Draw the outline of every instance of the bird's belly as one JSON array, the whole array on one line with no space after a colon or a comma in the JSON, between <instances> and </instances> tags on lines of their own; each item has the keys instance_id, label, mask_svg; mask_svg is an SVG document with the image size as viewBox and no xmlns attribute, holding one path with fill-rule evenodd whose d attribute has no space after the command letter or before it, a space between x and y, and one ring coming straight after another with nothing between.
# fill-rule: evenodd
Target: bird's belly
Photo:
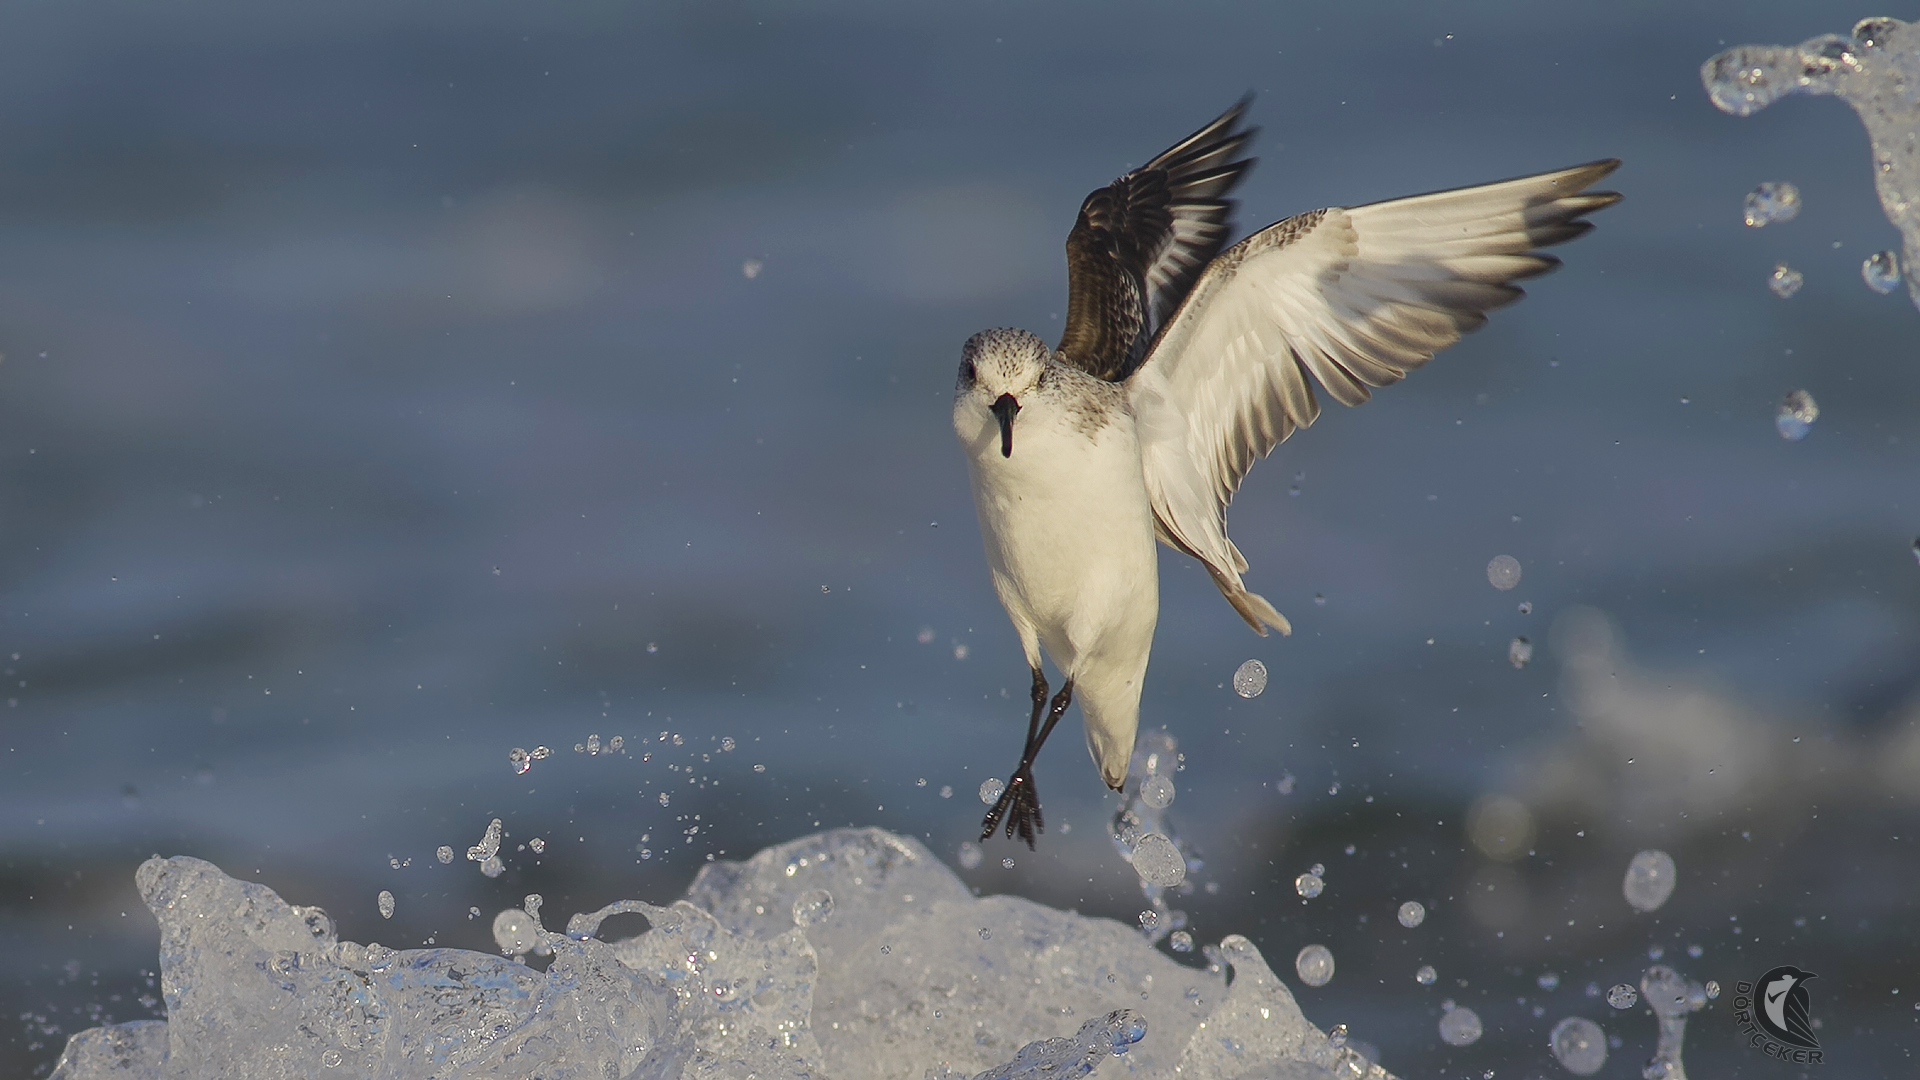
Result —
<instances>
[{"instance_id":1,"label":"bird's belly","mask_svg":"<svg viewBox=\"0 0 1920 1080\"><path fill-rule=\"evenodd\" d=\"M1071 667L1075 655L1100 646L1100 638L1117 635L1149 642L1157 613L1157 567L1151 507L1132 433L1110 426L1091 439L1079 431L1016 430L1014 456L1003 458L996 443L972 460L977 501L990 564L1000 598L1016 621L1028 620L1058 663Z\"/></svg>"}]
</instances>

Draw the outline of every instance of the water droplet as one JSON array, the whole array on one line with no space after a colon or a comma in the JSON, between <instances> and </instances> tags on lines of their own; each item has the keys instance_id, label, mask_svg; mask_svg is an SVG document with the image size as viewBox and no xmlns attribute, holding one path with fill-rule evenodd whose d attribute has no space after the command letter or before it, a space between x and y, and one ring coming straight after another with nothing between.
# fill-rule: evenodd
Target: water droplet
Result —
<instances>
[{"instance_id":1,"label":"water droplet","mask_svg":"<svg viewBox=\"0 0 1920 1080\"><path fill-rule=\"evenodd\" d=\"M1437 973L1434 967L1430 965L1424 965L1417 969L1415 976L1417 982L1422 985L1431 985L1437 980Z\"/></svg>"},{"instance_id":2,"label":"water droplet","mask_svg":"<svg viewBox=\"0 0 1920 1080\"><path fill-rule=\"evenodd\" d=\"M1789 299L1798 292L1804 283L1803 274L1784 263L1778 263L1769 278L1768 285L1773 293L1782 299Z\"/></svg>"},{"instance_id":3,"label":"water droplet","mask_svg":"<svg viewBox=\"0 0 1920 1080\"><path fill-rule=\"evenodd\" d=\"M1304 984L1314 987L1325 986L1334 975L1335 963L1332 952L1323 945L1311 944L1301 949L1296 957L1295 966L1296 973Z\"/></svg>"},{"instance_id":4,"label":"water droplet","mask_svg":"<svg viewBox=\"0 0 1920 1080\"><path fill-rule=\"evenodd\" d=\"M1326 872L1323 863L1315 863L1309 868L1307 872L1317 877L1324 877Z\"/></svg>"},{"instance_id":5,"label":"water droplet","mask_svg":"<svg viewBox=\"0 0 1920 1080\"><path fill-rule=\"evenodd\" d=\"M1336 1049L1346 1046L1349 1040L1349 1028L1344 1022L1334 1026L1327 1034L1329 1045Z\"/></svg>"},{"instance_id":6,"label":"water droplet","mask_svg":"<svg viewBox=\"0 0 1920 1080\"><path fill-rule=\"evenodd\" d=\"M1140 795L1142 802L1149 807L1156 809L1164 809L1173 802L1176 794L1175 784L1165 776L1154 775L1144 780L1140 786Z\"/></svg>"},{"instance_id":7,"label":"water droplet","mask_svg":"<svg viewBox=\"0 0 1920 1080\"><path fill-rule=\"evenodd\" d=\"M1515 638L1510 642L1507 657L1511 665L1516 669L1523 669L1530 663L1534 650L1530 641L1525 636Z\"/></svg>"},{"instance_id":8,"label":"water droplet","mask_svg":"<svg viewBox=\"0 0 1920 1080\"><path fill-rule=\"evenodd\" d=\"M991 936L990 928L979 928L978 934L982 940L989 940Z\"/></svg>"},{"instance_id":9,"label":"water droplet","mask_svg":"<svg viewBox=\"0 0 1920 1080\"><path fill-rule=\"evenodd\" d=\"M1522 601L1518 606L1518 610L1521 615L1528 615L1532 614L1533 606L1530 601Z\"/></svg>"},{"instance_id":10,"label":"water droplet","mask_svg":"<svg viewBox=\"0 0 1920 1080\"><path fill-rule=\"evenodd\" d=\"M1650 912L1662 906L1672 894L1676 880L1676 866L1671 856L1661 850L1646 850L1635 855L1630 862L1623 881L1623 893L1628 903L1637 911Z\"/></svg>"},{"instance_id":11,"label":"water droplet","mask_svg":"<svg viewBox=\"0 0 1920 1080\"><path fill-rule=\"evenodd\" d=\"M624 747L624 737L616 735L610 738L607 745L607 753L617 753L622 751Z\"/></svg>"},{"instance_id":12,"label":"water droplet","mask_svg":"<svg viewBox=\"0 0 1920 1080\"><path fill-rule=\"evenodd\" d=\"M516 747L510 750L509 757L510 766L515 774L525 774L531 767L531 761L529 753L523 748Z\"/></svg>"},{"instance_id":13,"label":"water droplet","mask_svg":"<svg viewBox=\"0 0 1920 1080\"><path fill-rule=\"evenodd\" d=\"M1304 898L1311 899L1320 895L1324 889L1324 882L1322 878L1311 873L1303 873L1296 878L1294 883L1297 893Z\"/></svg>"},{"instance_id":14,"label":"water droplet","mask_svg":"<svg viewBox=\"0 0 1920 1080\"><path fill-rule=\"evenodd\" d=\"M720 742L720 748L722 752L731 752L737 748L737 742L732 736L723 736Z\"/></svg>"},{"instance_id":15,"label":"water droplet","mask_svg":"<svg viewBox=\"0 0 1920 1080\"><path fill-rule=\"evenodd\" d=\"M536 925L531 915L522 908L509 908L498 913L494 920L492 930L497 945L504 955L518 955L530 951L539 941Z\"/></svg>"},{"instance_id":16,"label":"water droplet","mask_svg":"<svg viewBox=\"0 0 1920 1080\"><path fill-rule=\"evenodd\" d=\"M543 745L535 747L530 753L529 756L533 761L544 760L551 756L552 752L550 748Z\"/></svg>"},{"instance_id":17,"label":"water droplet","mask_svg":"<svg viewBox=\"0 0 1920 1080\"><path fill-rule=\"evenodd\" d=\"M1721 988L1717 981L1709 980L1704 987L1705 996L1709 999L1717 999L1721 992ZM1920 1009L1920 1004L1915 1006Z\"/></svg>"},{"instance_id":18,"label":"water droplet","mask_svg":"<svg viewBox=\"0 0 1920 1080\"><path fill-rule=\"evenodd\" d=\"M1599 1026L1591 1021L1580 1017L1567 1017L1555 1025L1550 1034L1550 1045L1556 1058L1568 1071L1580 1076L1594 1075L1604 1065L1607 1054L1606 1038Z\"/></svg>"},{"instance_id":19,"label":"water droplet","mask_svg":"<svg viewBox=\"0 0 1920 1080\"><path fill-rule=\"evenodd\" d=\"M983 804L992 805L1005 790L1005 783L996 777L991 777L981 783L978 791L979 799Z\"/></svg>"},{"instance_id":20,"label":"water droplet","mask_svg":"<svg viewBox=\"0 0 1920 1080\"><path fill-rule=\"evenodd\" d=\"M1330 783L1328 790L1328 795L1333 796L1338 795L1341 789L1341 783L1336 780Z\"/></svg>"},{"instance_id":21,"label":"water droplet","mask_svg":"<svg viewBox=\"0 0 1920 1080\"><path fill-rule=\"evenodd\" d=\"M984 853L980 845L972 841L963 841L960 845L958 851L958 863L964 869L971 870L980 866L984 857Z\"/></svg>"},{"instance_id":22,"label":"water droplet","mask_svg":"<svg viewBox=\"0 0 1920 1080\"><path fill-rule=\"evenodd\" d=\"M328 1049L322 1053L320 1060L323 1066L327 1068L333 1068L338 1066L342 1060L342 1056L337 1049Z\"/></svg>"},{"instance_id":23,"label":"water droplet","mask_svg":"<svg viewBox=\"0 0 1920 1080\"><path fill-rule=\"evenodd\" d=\"M1161 920L1160 914L1152 909L1144 909L1138 913L1138 921L1142 931L1151 932L1157 929Z\"/></svg>"},{"instance_id":24,"label":"water droplet","mask_svg":"<svg viewBox=\"0 0 1920 1080\"><path fill-rule=\"evenodd\" d=\"M804 927L816 925L830 917L834 908L834 897L825 889L814 889L800 895L793 903L791 910L791 916L795 926Z\"/></svg>"},{"instance_id":25,"label":"water droplet","mask_svg":"<svg viewBox=\"0 0 1920 1080\"><path fill-rule=\"evenodd\" d=\"M590 755L596 756L600 754L602 749L601 737L596 733L590 734L586 742L586 752Z\"/></svg>"},{"instance_id":26,"label":"water droplet","mask_svg":"<svg viewBox=\"0 0 1920 1080\"><path fill-rule=\"evenodd\" d=\"M943 785L939 791L939 796L943 799L951 799L953 792L951 785Z\"/></svg>"},{"instance_id":27,"label":"water droplet","mask_svg":"<svg viewBox=\"0 0 1920 1080\"><path fill-rule=\"evenodd\" d=\"M500 876L504 869L503 862L497 854L488 857L481 862L480 869L483 875L492 878Z\"/></svg>"},{"instance_id":28,"label":"water droplet","mask_svg":"<svg viewBox=\"0 0 1920 1080\"><path fill-rule=\"evenodd\" d=\"M1316 593L1313 599L1315 606L1324 607L1327 602L1325 596L1319 593Z\"/></svg>"},{"instance_id":29,"label":"water droplet","mask_svg":"<svg viewBox=\"0 0 1920 1080\"><path fill-rule=\"evenodd\" d=\"M1687 953L1690 958L1697 959L1701 957L1704 953L1704 948L1698 944L1690 944L1687 948Z\"/></svg>"},{"instance_id":30,"label":"water droplet","mask_svg":"<svg viewBox=\"0 0 1920 1080\"><path fill-rule=\"evenodd\" d=\"M1638 991L1631 985L1621 983L1613 986L1606 993L1606 1001L1612 1008L1623 1011L1632 1008L1638 1003L1639 997Z\"/></svg>"},{"instance_id":31,"label":"water droplet","mask_svg":"<svg viewBox=\"0 0 1920 1080\"><path fill-rule=\"evenodd\" d=\"M657 797L658 806L665 807L670 806L670 794L666 792L660 792Z\"/></svg>"},{"instance_id":32,"label":"water droplet","mask_svg":"<svg viewBox=\"0 0 1920 1080\"><path fill-rule=\"evenodd\" d=\"M1521 580L1522 570L1520 562L1512 556L1503 554L1495 557L1488 563L1486 572L1489 583L1498 590L1505 591L1515 588Z\"/></svg>"},{"instance_id":33,"label":"water droplet","mask_svg":"<svg viewBox=\"0 0 1920 1080\"><path fill-rule=\"evenodd\" d=\"M1275 782L1275 789L1279 795L1289 795L1293 792L1296 782L1295 777L1288 772ZM1916 539L1916 558L1920 560L1920 539Z\"/></svg>"},{"instance_id":34,"label":"water droplet","mask_svg":"<svg viewBox=\"0 0 1920 1080\"><path fill-rule=\"evenodd\" d=\"M392 919L396 903L394 895L390 891L382 890L377 897L377 907L382 919Z\"/></svg>"},{"instance_id":35,"label":"water droplet","mask_svg":"<svg viewBox=\"0 0 1920 1080\"><path fill-rule=\"evenodd\" d=\"M1862 276L1867 286L1877 293L1884 295L1889 293L1899 286L1901 279L1901 271L1896 253L1891 250L1885 250L1869 256L1862 264Z\"/></svg>"},{"instance_id":36,"label":"water droplet","mask_svg":"<svg viewBox=\"0 0 1920 1080\"><path fill-rule=\"evenodd\" d=\"M502 836L503 824L501 819L493 818L487 828L480 842L466 851L466 858L471 861L481 862L495 855L498 851Z\"/></svg>"},{"instance_id":37,"label":"water droplet","mask_svg":"<svg viewBox=\"0 0 1920 1080\"><path fill-rule=\"evenodd\" d=\"M1176 886L1186 879L1187 868L1185 859L1174 843L1166 836L1156 832L1141 837L1132 851L1132 864L1136 872L1146 884L1166 887Z\"/></svg>"},{"instance_id":38,"label":"water droplet","mask_svg":"<svg viewBox=\"0 0 1920 1080\"><path fill-rule=\"evenodd\" d=\"M1788 394L1779 408L1776 418L1776 426L1781 437L1790 441L1798 441L1805 438L1819 414L1819 409L1812 395L1804 390L1795 390Z\"/></svg>"},{"instance_id":39,"label":"water droplet","mask_svg":"<svg viewBox=\"0 0 1920 1080\"><path fill-rule=\"evenodd\" d=\"M1015 865L1015 860L1011 857L1004 857L1001 862L1002 867L1009 870L1013 869Z\"/></svg>"},{"instance_id":40,"label":"water droplet","mask_svg":"<svg viewBox=\"0 0 1920 1080\"><path fill-rule=\"evenodd\" d=\"M454 852L451 846L445 845L441 845L436 850L436 857L439 862L443 864L450 864L453 860L454 856Z\"/></svg>"},{"instance_id":41,"label":"water droplet","mask_svg":"<svg viewBox=\"0 0 1920 1080\"><path fill-rule=\"evenodd\" d=\"M1263 663L1257 659L1249 659L1239 666L1234 673L1232 681L1234 691L1243 698L1249 699L1259 696L1266 688L1268 681L1268 673Z\"/></svg>"},{"instance_id":42,"label":"water droplet","mask_svg":"<svg viewBox=\"0 0 1920 1080\"><path fill-rule=\"evenodd\" d=\"M1414 928L1422 924L1426 916L1426 910L1423 904L1417 901L1409 900L1401 904L1398 909L1397 916L1398 920L1403 927Z\"/></svg>"},{"instance_id":43,"label":"water droplet","mask_svg":"<svg viewBox=\"0 0 1920 1080\"><path fill-rule=\"evenodd\" d=\"M528 847L536 854L543 854L547 845L543 838L535 837L528 842Z\"/></svg>"},{"instance_id":44,"label":"water droplet","mask_svg":"<svg viewBox=\"0 0 1920 1080\"><path fill-rule=\"evenodd\" d=\"M1173 951L1181 953L1191 952L1194 946L1192 935L1188 931L1180 930L1172 933L1170 940L1170 945Z\"/></svg>"},{"instance_id":45,"label":"water droplet","mask_svg":"<svg viewBox=\"0 0 1920 1080\"><path fill-rule=\"evenodd\" d=\"M1536 985L1541 989L1550 992L1556 990L1560 982L1560 976L1556 973L1548 972L1539 976L1536 981Z\"/></svg>"},{"instance_id":46,"label":"water droplet","mask_svg":"<svg viewBox=\"0 0 1920 1080\"><path fill-rule=\"evenodd\" d=\"M1783 223L1794 219L1800 211L1802 203L1800 194L1796 186L1787 182L1766 182L1760 184L1744 198L1744 222L1749 227L1758 228L1774 223Z\"/></svg>"},{"instance_id":47,"label":"water droplet","mask_svg":"<svg viewBox=\"0 0 1920 1080\"><path fill-rule=\"evenodd\" d=\"M1438 1028L1442 1039L1450 1045L1458 1047L1470 1045L1480 1039L1484 1030L1480 1017L1471 1009L1464 1006L1445 1010L1439 1021Z\"/></svg>"}]
</instances>

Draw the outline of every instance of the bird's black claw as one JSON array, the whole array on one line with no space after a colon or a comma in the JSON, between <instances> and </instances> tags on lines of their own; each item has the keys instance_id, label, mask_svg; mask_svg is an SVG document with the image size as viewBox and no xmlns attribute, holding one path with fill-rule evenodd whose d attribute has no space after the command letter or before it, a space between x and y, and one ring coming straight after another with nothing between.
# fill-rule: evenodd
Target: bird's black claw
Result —
<instances>
[{"instance_id":1,"label":"bird's black claw","mask_svg":"<svg viewBox=\"0 0 1920 1080\"><path fill-rule=\"evenodd\" d=\"M1005 819L1005 835L1010 839L1017 837L1034 850L1036 834L1044 832L1044 821L1030 771L1023 770L1015 773L983 820L982 841L989 839Z\"/></svg>"}]
</instances>

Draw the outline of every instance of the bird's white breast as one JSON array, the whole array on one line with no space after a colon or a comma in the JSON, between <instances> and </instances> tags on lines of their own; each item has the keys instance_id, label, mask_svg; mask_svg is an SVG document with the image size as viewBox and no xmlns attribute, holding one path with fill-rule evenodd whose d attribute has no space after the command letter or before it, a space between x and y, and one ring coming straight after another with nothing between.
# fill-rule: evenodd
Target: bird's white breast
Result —
<instances>
[{"instance_id":1,"label":"bird's white breast","mask_svg":"<svg viewBox=\"0 0 1920 1080\"><path fill-rule=\"evenodd\" d=\"M1036 631L1057 663L1070 668L1076 655L1101 646L1101 636L1150 637L1157 613L1157 585L1152 512L1145 486L1131 414L1122 406L1095 420L1084 410L1050 395L1036 394L1025 400L1013 426L1013 456L1002 456L999 425L978 399L963 395L956 403L954 425L967 454L989 562L999 596L1016 623L1025 622Z\"/></svg>"}]
</instances>

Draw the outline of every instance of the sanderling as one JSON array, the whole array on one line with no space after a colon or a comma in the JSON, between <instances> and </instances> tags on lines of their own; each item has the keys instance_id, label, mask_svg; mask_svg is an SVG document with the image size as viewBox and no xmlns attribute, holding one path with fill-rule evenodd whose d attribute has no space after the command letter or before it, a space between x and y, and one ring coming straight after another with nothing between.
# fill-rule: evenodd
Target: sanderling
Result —
<instances>
[{"instance_id":1,"label":"sanderling","mask_svg":"<svg viewBox=\"0 0 1920 1080\"><path fill-rule=\"evenodd\" d=\"M1537 249L1581 236L1592 226L1582 218L1619 200L1615 193L1586 190L1619 164L1606 160L1528 177L1356 207L1320 209L1280 221L1225 249L1234 203L1226 197L1253 162L1237 156L1254 132L1241 126L1245 100L1145 165L1087 196L1067 242L1070 292L1065 332L1056 350L1026 331L1003 329L978 333L964 345L952 420L967 457L994 587L1020 638L1032 675L1032 715L1019 765L983 822L983 840L1001 823L1031 846L1043 824L1031 774L1033 760L1078 690L1090 752L1109 788L1124 786L1158 611L1155 538L1201 561L1226 599L1257 633L1291 630L1286 618L1241 582L1249 564L1226 534L1226 509L1251 464L1319 415L1309 376L1342 405L1358 405L1485 321L1485 312L1524 295L1513 283L1559 265ZM1065 677L1049 703L1041 646Z\"/></svg>"}]
</instances>

